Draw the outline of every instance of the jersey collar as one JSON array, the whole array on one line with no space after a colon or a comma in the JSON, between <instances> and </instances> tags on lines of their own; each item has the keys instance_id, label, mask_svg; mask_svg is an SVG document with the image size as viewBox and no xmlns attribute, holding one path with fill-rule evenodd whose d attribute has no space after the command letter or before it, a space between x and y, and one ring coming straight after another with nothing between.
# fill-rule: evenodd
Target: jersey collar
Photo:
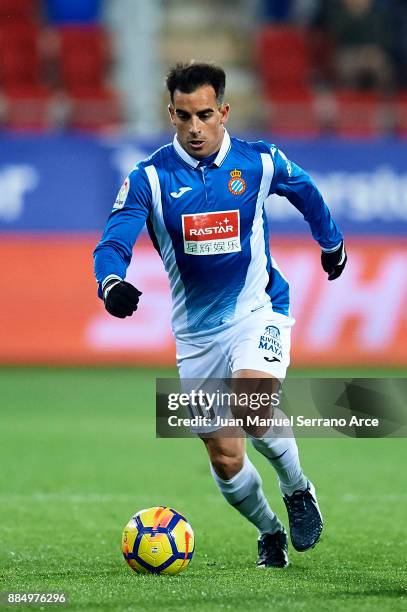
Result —
<instances>
[{"instance_id":1,"label":"jersey collar","mask_svg":"<svg viewBox=\"0 0 407 612\"><path fill-rule=\"evenodd\" d=\"M216 157L212 163L219 167L222 164L228 153L231 147L231 140L229 134L225 128L222 144L220 149ZM178 140L176 134L173 141L173 145L176 152L181 158L185 162L192 167L195 168L199 165L200 160L194 158L187 153L180 144Z\"/></svg>"}]
</instances>

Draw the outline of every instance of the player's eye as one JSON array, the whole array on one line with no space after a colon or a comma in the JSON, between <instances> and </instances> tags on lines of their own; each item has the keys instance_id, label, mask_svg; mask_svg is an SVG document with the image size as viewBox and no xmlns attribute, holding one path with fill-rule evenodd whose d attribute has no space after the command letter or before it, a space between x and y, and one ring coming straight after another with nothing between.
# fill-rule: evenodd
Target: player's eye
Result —
<instances>
[{"instance_id":1,"label":"player's eye","mask_svg":"<svg viewBox=\"0 0 407 612\"><path fill-rule=\"evenodd\" d=\"M212 115L212 112L207 112L199 114L198 113L198 118L201 120L205 120L209 119Z\"/></svg>"},{"instance_id":2,"label":"player's eye","mask_svg":"<svg viewBox=\"0 0 407 612\"><path fill-rule=\"evenodd\" d=\"M189 119L189 115L188 114L177 111L176 113L178 118L182 121L187 121Z\"/></svg>"}]
</instances>

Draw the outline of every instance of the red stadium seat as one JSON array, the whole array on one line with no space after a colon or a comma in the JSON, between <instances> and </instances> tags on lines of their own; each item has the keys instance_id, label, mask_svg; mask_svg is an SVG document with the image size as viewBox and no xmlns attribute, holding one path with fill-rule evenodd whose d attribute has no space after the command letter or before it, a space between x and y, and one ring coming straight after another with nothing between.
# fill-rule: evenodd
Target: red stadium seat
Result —
<instances>
[{"instance_id":1,"label":"red stadium seat","mask_svg":"<svg viewBox=\"0 0 407 612\"><path fill-rule=\"evenodd\" d=\"M268 26L260 31L257 41L257 53L259 72L266 93L272 90L286 93L290 92L294 93L306 87L308 81L310 66L308 46L305 34L300 29L287 26Z\"/></svg>"},{"instance_id":2,"label":"red stadium seat","mask_svg":"<svg viewBox=\"0 0 407 612\"><path fill-rule=\"evenodd\" d=\"M308 90L300 92L284 95L268 97L268 103L269 117L268 128L272 133L280 135L305 136L314 136L318 134L319 128L315 112L313 96Z\"/></svg>"},{"instance_id":3,"label":"red stadium seat","mask_svg":"<svg viewBox=\"0 0 407 612\"><path fill-rule=\"evenodd\" d=\"M320 83L334 83L336 78L335 55L335 43L334 39L330 33L322 29L311 29L307 34L308 50L310 62L310 75L313 82Z\"/></svg>"},{"instance_id":4,"label":"red stadium seat","mask_svg":"<svg viewBox=\"0 0 407 612\"><path fill-rule=\"evenodd\" d=\"M361 92L349 90L341 90L336 92L336 102L337 106L336 119L336 129L338 134L345 136L373 136L379 134L382 130L381 119L382 103L379 94L372 92Z\"/></svg>"},{"instance_id":5,"label":"red stadium seat","mask_svg":"<svg viewBox=\"0 0 407 612\"><path fill-rule=\"evenodd\" d=\"M42 130L51 128L53 125L53 99L51 93L44 86L24 86L22 87L15 87L8 89L3 92L5 96L5 116L4 127L15 130Z\"/></svg>"},{"instance_id":6,"label":"red stadium seat","mask_svg":"<svg viewBox=\"0 0 407 612\"><path fill-rule=\"evenodd\" d=\"M101 26L83 27L64 26L59 29L59 42L60 46L59 59L61 79L64 87L68 90L74 90L80 88L93 87L99 89L103 87L106 76L110 55L108 36L105 30Z\"/></svg>"},{"instance_id":7,"label":"red stadium seat","mask_svg":"<svg viewBox=\"0 0 407 612\"><path fill-rule=\"evenodd\" d=\"M0 87L8 87L37 84L40 82L41 70L41 66L38 42L38 30L36 26L28 23L23 22L6 25L0 25Z\"/></svg>"},{"instance_id":8,"label":"red stadium seat","mask_svg":"<svg viewBox=\"0 0 407 612\"><path fill-rule=\"evenodd\" d=\"M16 20L21 21L23 20L28 21L32 21L37 15L39 11L39 0L1 0L0 5L0 22L11 23L15 22Z\"/></svg>"},{"instance_id":9,"label":"red stadium seat","mask_svg":"<svg viewBox=\"0 0 407 612\"><path fill-rule=\"evenodd\" d=\"M59 61L62 84L68 97L70 110L68 114L68 127L75 129L87 131L100 131L117 125L122 118L122 114L118 94L105 86L110 55L109 39L105 30L99 26L82 27L72 26L65 26L58 29L60 46Z\"/></svg>"},{"instance_id":10,"label":"red stadium seat","mask_svg":"<svg viewBox=\"0 0 407 612\"><path fill-rule=\"evenodd\" d=\"M70 128L85 131L101 131L111 128L116 127L122 119L122 111L118 94L110 89L104 88L100 89L91 89L73 92L69 93L69 100L70 110L67 125Z\"/></svg>"}]
</instances>

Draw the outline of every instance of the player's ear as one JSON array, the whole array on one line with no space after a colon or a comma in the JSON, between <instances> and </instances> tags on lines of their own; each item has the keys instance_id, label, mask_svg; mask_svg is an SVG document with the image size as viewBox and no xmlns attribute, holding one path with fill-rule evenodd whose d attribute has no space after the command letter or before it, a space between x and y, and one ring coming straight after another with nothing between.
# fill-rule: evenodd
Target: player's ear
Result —
<instances>
[{"instance_id":1,"label":"player's ear","mask_svg":"<svg viewBox=\"0 0 407 612\"><path fill-rule=\"evenodd\" d=\"M227 122L229 115L230 110L230 106L228 103L224 103L219 109L219 111L221 116L220 120L221 124L225 124Z\"/></svg>"},{"instance_id":2,"label":"player's ear","mask_svg":"<svg viewBox=\"0 0 407 612\"><path fill-rule=\"evenodd\" d=\"M168 110L170 118L171 123L174 127L176 126L176 122L175 119L176 119L174 107L171 104L168 105Z\"/></svg>"}]
</instances>

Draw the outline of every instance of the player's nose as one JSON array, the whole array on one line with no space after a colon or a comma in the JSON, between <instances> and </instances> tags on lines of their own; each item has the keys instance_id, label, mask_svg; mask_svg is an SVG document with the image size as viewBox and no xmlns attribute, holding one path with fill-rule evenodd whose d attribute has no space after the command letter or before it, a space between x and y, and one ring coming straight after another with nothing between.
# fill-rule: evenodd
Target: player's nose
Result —
<instances>
[{"instance_id":1,"label":"player's nose","mask_svg":"<svg viewBox=\"0 0 407 612\"><path fill-rule=\"evenodd\" d=\"M200 131L198 123L198 118L192 118L191 121L189 128L189 131L191 135L196 135L200 133Z\"/></svg>"}]
</instances>

